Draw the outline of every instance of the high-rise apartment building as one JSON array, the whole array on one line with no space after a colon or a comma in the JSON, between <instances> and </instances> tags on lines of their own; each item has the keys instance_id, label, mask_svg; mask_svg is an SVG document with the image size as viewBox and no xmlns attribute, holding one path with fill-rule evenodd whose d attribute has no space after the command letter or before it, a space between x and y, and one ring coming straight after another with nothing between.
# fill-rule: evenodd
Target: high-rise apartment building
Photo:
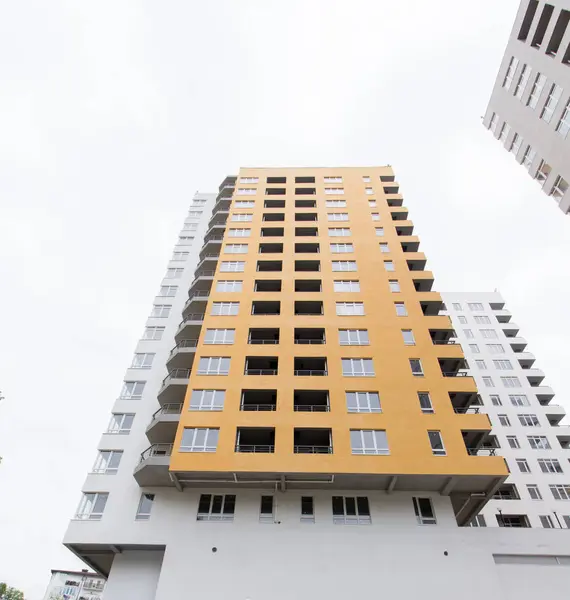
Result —
<instances>
[{"instance_id":1,"label":"high-rise apartment building","mask_svg":"<svg viewBox=\"0 0 570 600\"><path fill-rule=\"evenodd\" d=\"M493 428L491 436L484 442L484 446L506 458L509 468L509 476L482 511L473 521L474 526L570 528L570 506L568 493L570 489L570 467L568 452L570 445L570 428L559 425L565 414L564 407L551 403L554 396L552 389L543 384L545 373L534 365L536 357L527 350L527 342L519 333L519 327L511 321L511 313L505 309L505 302L499 293L443 293L447 313L451 318L459 342L462 346L468 362L465 373L475 378L480 394L480 402L467 410L488 413Z\"/></svg>"},{"instance_id":2,"label":"high-rise apartment building","mask_svg":"<svg viewBox=\"0 0 570 600\"><path fill-rule=\"evenodd\" d=\"M52 570L50 580L48 586L42 600L101 600L105 585L105 579L101 575L91 572L86 569L81 571L72 571Z\"/></svg>"},{"instance_id":3,"label":"high-rise apartment building","mask_svg":"<svg viewBox=\"0 0 570 600\"><path fill-rule=\"evenodd\" d=\"M450 318L439 314L443 298L432 289L433 281L391 167L242 169L237 177L226 177L215 200L205 197L202 209L191 207L188 237L195 237L186 257L175 254L160 293L112 414L110 426L101 439L93 472L87 477L78 510L66 534L65 545L108 578L104 600L168 600L193 596L219 600L341 599L368 594L380 582L384 591L399 597L442 597L442 585L467 599L531 598L525 574L529 563L551 569L551 590L565 589L570 554L560 531L529 530L535 537L503 537L504 529L466 527L509 476L505 460L485 445L492 428L488 415L468 409L480 400L474 378L464 375L465 359L460 345L446 343L455 336Z\"/></svg>"},{"instance_id":4,"label":"high-rise apartment building","mask_svg":"<svg viewBox=\"0 0 570 600\"><path fill-rule=\"evenodd\" d=\"M570 102L570 0L539 1L535 0L522 0L513 27L484 119L484 124L540 185L544 191L554 199L565 214L570 210Z\"/></svg>"}]
</instances>

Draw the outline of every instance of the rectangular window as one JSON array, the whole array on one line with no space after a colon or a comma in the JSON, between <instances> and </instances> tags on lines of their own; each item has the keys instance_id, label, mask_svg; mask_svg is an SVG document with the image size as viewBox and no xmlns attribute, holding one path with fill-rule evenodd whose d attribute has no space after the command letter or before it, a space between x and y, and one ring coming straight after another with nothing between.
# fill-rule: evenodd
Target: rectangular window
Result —
<instances>
[{"instance_id":1,"label":"rectangular window","mask_svg":"<svg viewBox=\"0 0 570 600\"><path fill-rule=\"evenodd\" d=\"M371 213L371 217L372 221L380 221L380 217L379 213Z\"/></svg>"},{"instance_id":2,"label":"rectangular window","mask_svg":"<svg viewBox=\"0 0 570 600\"><path fill-rule=\"evenodd\" d=\"M387 243L380 243L379 245L381 253L389 253L390 251L389 247Z\"/></svg>"},{"instance_id":3,"label":"rectangular window","mask_svg":"<svg viewBox=\"0 0 570 600\"><path fill-rule=\"evenodd\" d=\"M165 329L165 327L154 327L146 327L143 335L142 340L149 341L157 341L161 340Z\"/></svg>"},{"instance_id":4,"label":"rectangular window","mask_svg":"<svg viewBox=\"0 0 570 600\"><path fill-rule=\"evenodd\" d=\"M371 519L368 498L364 497L332 496L333 524L363 524L367 525L371 524Z\"/></svg>"},{"instance_id":5,"label":"rectangular window","mask_svg":"<svg viewBox=\"0 0 570 600\"><path fill-rule=\"evenodd\" d=\"M492 378L488 376L482 377L485 387L492 388L494 388L495 387L494 382Z\"/></svg>"},{"instance_id":6,"label":"rectangular window","mask_svg":"<svg viewBox=\"0 0 570 600\"><path fill-rule=\"evenodd\" d=\"M520 422L522 426L529 427L536 427L540 426L537 415L532 414L519 414L518 417Z\"/></svg>"},{"instance_id":7,"label":"rectangular window","mask_svg":"<svg viewBox=\"0 0 570 600\"><path fill-rule=\"evenodd\" d=\"M192 391L189 410L194 411L220 411L224 409L225 390L196 389Z\"/></svg>"},{"instance_id":8,"label":"rectangular window","mask_svg":"<svg viewBox=\"0 0 570 600\"><path fill-rule=\"evenodd\" d=\"M350 434L352 454L381 455L389 455L389 450L387 440L386 431L382 430L350 430Z\"/></svg>"},{"instance_id":9,"label":"rectangular window","mask_svg":"<svg viewBox=\"0 0 570 600\"><path fill-rule=\"evenodd\" d=\"M486 370L487 368L486 364L484 360L476 360L475 362L479 370Z\"/></svg>"},{"instance_id":10,"label":"rectangular window","mask_svg":"<svg viewBox=\"0 0 570 600\"><path fill-rule=\"evenodd\" d=\"M547 79L546 76L538 72L534 80L530 95L527 101L527 106L533 109L535 109Z\"/></svg>"},{"instance_id":11,"label":"rectangular window","mask_svg":"<svg viewBox=\"0 0 570 600\"><path fill-rule=\"evenodd\" d=\"M359 281L355 280L334 280L334 292L360 292L360 285Z\"/></svg>"},{"instance_id":12,"label":"rectangular window","mask_svg":"<svg viewBox=\"0 0 570 600\"><path fill-rule=\"evenodd\" d=\"M362 316L365 314L364 309L364 304L361 302L336 302L336 314L340 316Z\"/></svg>"},{"instance_id":13,"label":"rectangular window","mask_svg":"<svg viewBox=\"0 0 570 600\"><path fill-rule=\"evenodd\" d=\"M474 320L476 324L490 324L491 322L489 317L487 316L474 316Z\"/></svg>"},{"instance_id":14,"label":"rectangular window","mask_svg":"<svg viewBox=\"0 0 570 600\"><path fill-rule=\"evenodd\" d=\"M324 177L324 183L342 183L343 181L342 177L340 176L327 176L329 177Z\"/></svg>"},{"instance_id":15,"label":"rectangular window","mask_svg":"<svg viewBox=\"0 0 570 600\"><path fill-rule=\"evenodd\" d=\"M367 330L348 330L340 329L339 332L339 341L340 345L369 345L369 338Z\"/></svg>"},{"instance_id":16,"label":"rectangular window","mask_svg":"<svg viewBox=\"0 0 570 600\"><path fill-rule=\"evenodd\" d=\"M245 262L241 261L221 261L220 272L244 272L245 268Z\"/></svg>"},{"instance_id":17,"label":"rectangular window","mask_svg":"<svg viewBox=\"0 0 570 600\"><path fill-rule=\"evenodd\" d=\"M476 344L469 344L469 348L472 353L480 353L480 350L478 345Z\"/></svg>"},{"instance_id":18,"label":"rectangular window","mask_svg":"<svg viewBox=\"0 0 570 600\"><path fill-rule=\"evenodd\" d=\"M329 228L328 231L329 236L334 237L348 237L352 234L349 228Z\"/></svg>"},{"instance_id":19,"label":"rectangular window","mask_svg":"<svg viewBox=\"0 0 570 600\"><path fill-rule=\"evenodd\" d=\"M469 524L469 526L474 527L486 527L486 523L484 515L479 514L474 517L473 518Z\"/></svg>"},{"instance_id":20,"label":"rectangular window","mask_svg":"<svg viewBox=\"0 0 570 600\"><path fill-rule=\"evenodd\" d=\"M326 195L344 195L344 188L337 187L334 187L330 188L325 188L325 191L324 189Z\"/></svg>"},{"instance_id":21,"label":"rectangular window","mask_svg":"<svg viewBox=\"0 0 570 600\"><path fill-rule=\"evenodd\" d=\"M400 284L398 280L389 280L389 285L391 293L392 292L399 292L401 291L400 286Z\"/></svg>"},{"instance_id":22,"label":"rectangular window","mask_svg":"<svg viewBox=\"0 0 570 600\"><path fill-rule=\"evenodd\" d=\"M462 307L460 303L452 303L453 309L457 311L462 311Z\"/></svg>"},{"instance_id":23,"label":"rectangular window","mask_svg":"<svg viewBox=\"0 0 570 600\"><path fill-rule=\"evenodd\" d=\"M252 200L235 200L233 204L236 209L254 208L256 203Z\"/></svg>"},{"instance_id":24,"label":"rectangular window","mask_svg":"<svg viewBox=\"0 0 570 600\"><path fill-rule=\"evenodd\" d=\"M154 503L155 494L143 493L141 496L135 517L135 520L141 521L142 520L149 520L151 512L153 501Z\"/></svg>"},{"instance_id":25,"label":"rectangular window","mask_svg":"<svg viewBox=\"0 0 570 600\"><path fill-rule=\"evenodd\" d=\"M342 370L343 376L360 377L369 376L373 376L375 375L373 363L372 359L356 358L342 358Z\"/></svg>"},{"instance_id":26,"label":"rectangular window","mask_svg":"<svg viewBox=\"0 0 570 600\"><path fill-rule=\"evenodd\" d=\"M530 76L532 70L530 66L526 64L524 64L519 75L516 86L515 85L514 95L516 98L521 99L523 95Z\"/></svg>"},{"instance_id":27,"label":"rectangular window","mask_svg":"<svg viewBox=\"0 0 570 600\"><path fill-rule=\"evenodd\" d=\"M432 502L431 498L421 497L413 497L413 501L414 511L419 525L433 525L437 524Z\"/></svg>"},{"instance_id":28,"label":"rectangular window","mask_svg":"<svg viewBox=\"0 0 570 600\"><path fill-rule=\"evenodd\" d=\"M510 421L507 415L505 414L500 414L496 416L498 416L499 422L502 426L511 426Z\"/></svg>"},{"instance_id":29,"label":"rectangular window","mask_svg":"<svg viewBox=\"0 0 570 600\"><path fill-rule=\"evenodd\" d=\"M182 438L180 449L180 452L215 452L217 448L219 433L219 429L209 428L184 428Z\"/></svg>"},{"instance_id":30,"label":"rectangular window","mask_svg":"<svg viewBox=\"0 0 570 600\"><path fill-rule=\"evenodd\" d=\"M486 344L487 348L490 354L501 354L505 352L504 348L502 344Z\"/></svg>"},{"instance_id":31,"label":"rectangular window","mask_svg":"<svg viewBox=\"0 0 570 600\"><path fill-rule=\"evenodd\" d=\"M109 494L102 492L84 492L75 516L75 519L82 520L101 520L108 498Z\"/></svg>"},{"instance_id":32,"label":"rectangular window","mask_svg":"<svg viewBox=\"0 0 570 600\"><path fill-rule=\"evenodd\" d=\"M235 337L235 329L207 329L204 338L204 344L233 344Z\"/></svg>"},{"instance_id":33,"label":"rectangular window","mask_svg":"<svg viewBox=\"0 0 570 600\"><path fill-rule=\"evenodd\" d=\"M570 129L570 99L566 105L562 115L556 127L556 131L565 139Z\"/></svg>"},{"instance_id":34,"label":"rectangular window","mask_svg":"<svg viewBox=\"0 0 570 600\"><path fill-rule=\"evenodd\" d=\"M368 199L368 204L370 208L371 208L377 207L377 201L375 200L370 199L369 201Z\"/></svg>"},{"instance_id":35,"label":"rectangular window","mask_svg":"<svg viewBox=\"0 0 570 600\"><path fill-rule=\"evenodd\" d=\"M175 251L171 259L173 261L186 261L189 255L189 252L185 252Z\"/></svg>"},{"instance_id":36,"label":"rectangular window","mask_svg":"<svg viewBox=\"0 0 570 600\"><path fill-rule=\"evenodd\" d=\"M394 272L395 270L394 264L393 261L384 261L384 267L387 272Z\"/></svg>"},{"instance_id":37,"label":"rectangular window","mask_svg":"<svg viewBox=\"0 0 570 600\"><path fill-rule=\"evenodd\" d=\"M551 516L549 515L543 515L539 516L540 521L543 528L554 528L554 524Z\"/></svg>"},{"instance_id":38,"label":"rectangular window","mask_svg":"<svg viewBox=\"0 0 570 600\"><path fill-rule=\"evenodd\" d=\"M334 243L330 244L330 249L332 253L350 253L354 251L354 247L352 243Z\"/></svg>"},{"instance_id":39,"label":"rectangular window","mask_svg":"<svg viewBox=\"0 0 570 600\"><path fill-rule=\"evenodd\" d=\"M328 221L349 221L349 217L348 213L327 213L327 217Z\"/></svg>"},{"instance_id":40,"label":"rectangular window","mask_svg":"<svg viewBox=\"0 0 570 600\"><path fill-rule=\"evenodd\" d=\"M236 222L252 222L253 218L253 214L251 213L236 213L231 215L231 221Z\"/></svg>"},{"instance_id":41,"label":"rectangular window","mask_svg":"<svg viewBox=\"0 0 570 600\"><path fill-rule=\"evenodd\" d=\"M315 523L314 506L314 501L312 496L301 496L301 512L300 521L303 523Z\"/></svg>"},{"instance_id":42,"label":"rectangular window","mask_svg":"<svg viewBox=\"0 0 570 600\"><path fill-rule=\"evenodd\" d=\"M394 304L395 308L397 317L398 316L408 316L407 310L405 304L403 303L396 303Z\"/></svg>"},{"instance_id":43,"label":"rectangular window","mask_svg":"<svg viewBox=\"0 0 570 600\"><path fill-rule=\"evenodd\" d=\"M130 368L135 369L150 369L152 365L155 355L154 353L136 353L133 358Z\"/></svg>"},{"instance_id":44,"label":"rectangular window","mask_svg":"<svg viewBox=\"0 0 570 600\"><path fill-rule=\"evenodd\" d=\"M423 377L424 375L422 364L420 359L409 359L409 361L411 369L413 375L417 377Z\"/></svg>"},{"instance_id":45,"label":"rectangular window","mask_svg":"<svg viewBox=\"0 0 570 600\"><path fill-rule=\"evenodd\" d=\"M557 176L554 183L549 195L558 200L562 198L566 193L569 187L568 183L561 176Z\"/></svg>"},{"instance_id":46,"label":"rectangular window","mask_svg":"<svg viewBox=\"0 0 570 600\"><path fill-rule=\"evenodd\" d=\"M526 170L530 169L531 166L534 160L536 155L536 151L529 145L527 145L527 147L523 156L522 164L528 169Z\"/></svg>"},{"instance_id":47,"label":"rectangular window","mask_svg":"<svg viewBox=\"0 0 570 600\"><path fill-rule=\"evenodd\" d=\"M523 141L521 136L517 133L515 133L512 140L510 150L516 158L520 150Z\"/></svg>"},{"instance_id":48,"label":"rectangular window","mask_svg":"<svg viewBox=\"0 0 570 600\"><path fill-rule=\"evenodd\" d=\"M382 227L377 227L376 229L375 227L375 232L376 236L384 237L384 228Z\"/></svg>"},{"instance_id":49,"label":"rectangular window","mask_svg":"<svg viewBox=\"0 0 570 600\"><path fill-rule=\"evenodd\" d=\"M365 190L366 195L373 195L373 188L369 187L366 187Z\"/></svg>"},{"instance_id":50,"label":"rectangular window","mask_svg":"<svg viewBox=\"0 0 570 600\"><path fill-rule=\"evenodd\" d=\"M251 235L251 229L247 228L230 228L228 232L229 237L250 237Z\"/></svg>"},{"instance_id":51,"label":"rectangular window","mask_svg":"<svg viewBox=\"0 0 570 600\"><path fill-rule=\"evenodd\" d=\"M562 467L557 459L538 459L538 463L539 467L543 473L559 474L563 473Z\"/></svg>"},{"instance_id":52,"label":"rectangular window","mask_svg":"<svg viewBox=\"0 0 570 600\"><path fill-rule=\"evenodd\" d=\"M483 338L490 339L497 339L498 336L496 331L493 329L481 329L480 332Z\"/></svg>"},{"instance_id":53,"label":"rectangular window","mask_svg":"<svg viewBox=\"0 0 570 600\"><path fill-rule=\"evenodd\" d=\"M247 253L248 251L248 245L246 244L227 244L224 249L225 253L231 253L240 254Z\"/></svg>"},{"instance_id":54,"label":"rectangular window","mask_svg":"<svg viewBox=\"0 0 570 600\"><path fill-rule=\"evenodd\" d=\"M465 316L461 315L460 315L457 317L460 324L467 324L467 318Z\"/></svg>"},{"instance_id":55,"label":"rectangular window","mask_svg":"<svg viewBox=\"0 0 570 600\"><path fill-rule=\"evenodd\" d=\"M430 395L428 392L418 392L418 398L420 406L422 413L431 414L435 412L432 403Z\"/></svg>"},{"instance_id":56,"label":"rectangular window","mask_svg":"<svg viewBox=\"0 0 570 600\"><path fill-rule=\"evenodd\" d=\"M513 80L519 61L518 59L513 56L510 60L505 76L503 80L502 86L505 90L509 90L512 84Z\"/></svg>"},{"instance_id":57,"label":"rectangular window","mask_svg":"<svg viewBox=\"0 0 570 600\"><path fill-rule=\"evenodd\" d=\"M217 282L216 287L216 291L221 292L242 292L243 288L243 282L240 280L222 280Z\"/></svg>"},{"instance_id":58,"label":"rectangular window","mask_svg":"<svg viewBox=\"0 0 570 600\"><path fill-rule=\"evenodd\" d=\"M329 208L338 208L345 207L347 206L346 201L347 200L326 200L326 207Z\"/></svg>"},{"instance_id":59,"label":"rectangular window","mask_svg":"<svg viewBox=\"0 0 570 600\"><path fill-rule=\"evenodd\" d=\"M274 496L270 495L261 495L260 506L259 523L275 523L274 508Z\"/></svg>"},{"instance_id":60,"label":"rectangular window","mask_svg":"<svg viewBox=\"0 0 570 600\"><path fill-rule=\"evenodd\" d=\"M335 272L345 271L346 272L353 271L357 271L357 266L356 261L332 261L332 270Z\"/></svg>"},{"instance_id":61,"label":"rectangular window","mask_svg":"<svg viewBox=\"0 0 570 600\"><path fill-rule=\"evenodd\" d=\"M501 370L512 370L513 368L511 362L508 360L504 359L502 360L493 360L493 364L496 369Z\"/></svg>"},{"instance_id":62,"label":"rectangular window","mask_svg":"<svg viewBox=\"0 0 570 600\"><path fill-rule=\"evenodd\" d=\"M178 286L161 286L158 296L163 297L173 297L177 294Z\"/></svg>"},{"instance_id":63,"label":"rectangular window","mask_svg":"<svg viewBox=\"0 0 570 600\"><path fill-rule=\"evenodd\" d=\"M548 179L552 169L550 165L543 160L541 160L537 171L535 175L536 182L543 183Z\"/></svg>"},{"instance_id":64,"label":"rectangular window","mask_svg":"<svg viewBox=\"0 0 570 600\"><path fill-rule=\"evenodd\" d=\"M251 184L257 184L259 180L259 178L257 177L241 177L240 179L240 183Z\"/></svg>"},{"instance_id":65,"label":"rectangular window","mask_svg":"<svg viewBox=\"0 0 570 600\"><path fill-rule=\"evenodd\" d=\"M200 357L197 374L200 375L228 375L230 367L230 357Z\"/></svg>"},{"instance_id":66,"label":"rectangular window","mask_svg":"<svg viewBox=\"0 0 570 600\"><path fill-rule=\"evenodd\" d=\"M403 330L402 331L401 329L404 342L405 345L415 345L415 338L412 330L406 329Z\"/></svg>"},{"instance_id":67,"label":"rectangular window","mask_svg":"<svg viewBox=\"0 0 570 600\"><path fill-rule=\"evenodd\" d=\"M501 142L505 142L506 138L507 139L510 132L510 126L505 121L502 126L500 131L499 138L498 138Z\"/></svg>"},{"instance_id":68,"label":"rectangular window","mask_svg":"<svg viewBox=\"0 0 570 600\"><path fill-rule=\"evenodd\" d=\"M482 303L468 303L468 308L472 311L483 311L484 309L484 307Z\"/></svg>"},{"instance_id":69,"label":"rectangular window","mask_svg":"<svg viewBox=\"0 0 570 600\"><path fill-rule=\"evenodd\" d=\"M256 193L256 188L238 188L236 193L238 194L236 195L255 195Z\"/></svg>"},{"instance_id":70,"label":"rectangular window","mask_svg":"<svg viewBox=\"0 0 570 600\"><path fill-rule=\"evenodd\" d=\"M528 441L531 448L537 450L548 450L552 448L546 436L527 436Z\"/></svg>"},{"instance_id":71,"label":"rectangular window","mask_svg":"<svg viewBox=\"0 0 570 600\"><path fill-rule=\"evenodd\" d=\"M360 391L356 392L346 392L347 411L350 413L377 413L381 412L381 407L379 395L377 392L365 392Z\"/></svg>"},{"instance_id":72,"label":"rectangular window","mask_svg":"<svg viewBox=\"0 0 570 600\"><path fill-rule=\"evenodd\" d=\"M214 302L212 305L211 315L216 316L230 316L237 315L239 311L239 302Z\"/></svg>"},{"instance_id":73,"label":"rectangular window","mask_svg":"<svg viewBox=\"0 0 570 600\"><path fill-rule=\"evenodd\" d=\"M516 463L518 467L520 472L526 474L531 473L531 471L528 463L526 459L516 459Z\"/></svg>"},{"instance_id":74,"label":"rectangular window","mask_svg":"<svg viewBox=\"0 0 570 600\"><path fill-rule=\"evenodd\" d=\"M165 278L168 279L172 279L179 278L181 277L184 270L183 268L168 268L167 271Z\"/></svg>"},{"instance_id":75,"label":"rectangular window","mask_svg":"<svg viewBox=\"0 0 570 600\"><path fill-rule=\"evenodd\" d=\"M445 456L446 452L443 441L440 431L428 431L428 437L432 451L433 456Z\"/></svg>"},{"instance_id":76,"label":"rectangular window","mask_svg":"<svg viewBox=\"0 0 570 600\"><path fill-rule=\"evenodd\" d=\"M153 305L152 312L151 310L150 318L168 318L172 307L171 305Z\"/></svg>"},{"instance_id":77,"label":"rectangular window","mask_svg":"<svg viewBox=\"0 0 570 600\"><path fill-rule=\"evenodd\" d=\"M230 522L234 520L235 506L236 496L227 494L223 495L201 494L199 502L197 517L197 521L223 521Z\"/></svg>"},{"instance_id":78,"label":"rectangular window","mask_svg":"<svg viewBox=\"0 0 570 600\"><path fill-rule=\"evenodd\" d=\"M555 500L570 500L570 485L550 485L549 487L553 496Z\"/></svg>"},{"instance_id":79,"label":"rectangular window","mask_svg":"<svg viewBox=\"0 0 570 600\"><path fill-rule=\"evenodd\" d=\"M515 436L507 436L506 438L510 448L516 449L520 449L520 444L517 437Z\"/></svg>"},{"instance_id":80,"label":"rectangular window","mask_svg":"<svg viewBox=\"0 0 570 600\"><path fill-rule=\"evenodd\" d=\"M493 406L502 406L502 402L499 396L497 395L490 395L491 402Z\"/></svg>"},{"instance_id":81,"label":"rectangular window","mask_svg":"<svg viewBox=\"0 0 570 600\"><path fill-rule=\"evenodd\" d=\"M501 381L502 381L504 387L509 388L521 387L520 380L516 377L501 377Z\"/></svg>"},{"instance_id":82,"label":"rectangular window","mask_svg":"<svg viewBox=\"0 0 570 600\"><path fill-rule=\"evenodd\" d=\"M109 424L107 429L106 434L129 434L134 420L135 414L129 413L113 413Z\"/></svg>"},{"instance_id":83,"label":"rectangular window","mask_svg":"<svg viewBox=\"0 0 570 600\"><path fill-rule=\"evenodd\" d=\"M551 119L563 92L563 90L560 86L556 84L552 84L546 101L542 111L540 117L543 120L547 123L550 123Z\"/></svg>"},{"instance_id":84,"label":"rectangular window","mask_svg":"<svg viewBox=\"0 0 570 600\"><path fill-rule=\"evenodd\" d=\"M123 454L123 450L100 450L92 470L92 473L103 474L116 474Z\"/></svg>"},{"instance_id":85,"label":"rectangular window","mask_svg":"<svg viewBox=\"0 0 570 600\"><path fill-rule=\"evenodd\" d=\"M145 386L145 382L141 381L125 381L120 395L120 399L140 399Z\"/></svg>"}]
</instances>

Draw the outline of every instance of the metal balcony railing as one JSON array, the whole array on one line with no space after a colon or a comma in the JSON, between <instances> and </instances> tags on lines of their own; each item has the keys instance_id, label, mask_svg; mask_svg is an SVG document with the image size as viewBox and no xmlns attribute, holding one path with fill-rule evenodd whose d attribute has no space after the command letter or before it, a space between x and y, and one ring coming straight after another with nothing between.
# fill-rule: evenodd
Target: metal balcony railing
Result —
<instances>
[{"instance_id":1,"label":"metal balcony railing","mask_svg":"<svg viewBox=\"0 0 570 600\"><path fill-rule=\"evenodd\" d=\"M208 297L210 294L210 290L196 290L189 295L189 300L190 300L194 297Z\"/></svg>"},{"instance_id":2,"label":"metal balcony railing","mask_svg":"<svg viewBox=\"0 0 570 600\"><path fill-rule=\"evenodd\" d=\"M267 344L271 345L278 344L279 344L279 340L271 339L255 339L249 338L248 340L248 344L253 344L251 345L260 344L262 345Z\"/></svg>"},{"instance_id":3,"label":"metal balcony railing","mask_svg":"<svg viewBox=\"0 0 570 600\"><path fill-rule=\"evenodd\" d=\"M250 369L246 368L244 371L245 376L246 375L277 375L278 371L277 369Z\"/></svg>"},{"instance_id":4,"label":"metal balcony railing","mask_svg":"<svg viewBox=\"0 0 570 600\"><path fill-rule=\"evenodd\" d=\"M221 241L223 240L223 236L211 236L205 241L204 245L205 245L210 242L214 242Z\"/></svg>"},{"instance_id":5,"label":"metal balcony railing","mask_svg":"<svg viewBox=\"0 0 570 600\"><path fill-rule=\"evenodd\" d=\"M276 404L240 404L240 411L276 411Z\"/></svg>"},{"instance_id":6,"label":"metal balcony railing","mask_svg":"<svg viewBox=\"0 0 570 600\"><path fill-rule=\"evenodd\" d=\"M247 453L274 453L274 445L256 445L238 444L234 447L236 452Z\"/></svg>"},{"instance_id":7,"label":"metal balcony railing","mask_svg":"<svg viewBox=\"0 0 570 600\"><path fill-rule=\"evenodd\" d=\"M297 376L324 376L328 375L328 374L327 370L305 370L301 369L303 370L294 370L294 375Z\"/></svg>"},{"instance_id":8,"label":"metal balcony railing","mask_svg":"<svg viewBox=\"0 0 570 600\"><path fill-rule=\"evenodd\" d=\"M457 371L455 372L442 372L443 377L466 377L470 374L466 371Z\"/></svg>"},{"instance_id":9,"label":"metal balcony railing","mask_svg":"<svg viewBox=\"0 0 570 600\"><path fill-rule=\"evenodd\" d=\"M332 454L333 450L331 446L304 445L294 445L294 453L311 454Z\"/></svg>"},{"instance_id":10,"label":"metal balcony railing","mask_svg":"<svg viewBox=\"0 0 570 600\"><path fill-rule=\"evenodd\" d=\"M294 341L295 344L325 344L325 339L309 339L295 338Z\"/></svg>"},{"instance_id":11,"label":"metal balcony railing","mask_svg":"<svg viewBox=\"0 0 570 600\"><path fill-rule=\"evenodd\" d=\"M456 345L458 342L455 340L432 340L432 343L435 345Z\"/></svg>"},{"instance_id":12,"label":"metal balcony railing","mask_svg":"<svg viewBox=\"0 0 570 600\"><path fill-rule=\"evenodd\" d=\"M309 405L296 404L294 407L294 411L299 412L330 412L330 406L321 404L322 405Z\"/></svg>"},{"instance_id":13,"label":"metal balcony railing","mask_svg":"<svg viewBox=\"0 0 570 600\"><path fill-rule=\"evenodd\" d=\"M456 407L454 408L454 412L460 414L479 414L480 412L480 407L476 406L472 406L470 407Z\"/></svg>"},{"instance_id":14,"label":"metal balcony railing","mask_svg":"<svg viewBox=\"0 0 570 600\"><path fill-rule=\"evenodd\" d=\"M467 451L469 455L476 456L496 456L496 449L494 448L467 448Z\"/></svg>"},{"instance_id":15,"label":"metal balcony railing","mask_svg":"<svg viewBox=\"0 0 570 600\"><path fill-rule=\"evenodd\" d=\"M191 369L178 368L171 371L164 379L162 383L163 387L169 380L176 379L187 379L190 377Z\"/></svg>"},{"instance_id":16,"label":"metal balcony railing","mask_svg":"<svg viewBox=\"0 0 570 600\"><path fill-rule=\"evenodd\" d=\"M181 414L183 405L182 403L166 403L154 413L152 417L153 420L162 415L177 415Z\"/></svg>"},{"instance_id":17,"label":"metal balcony railing","mask_svg":"<svg viewBox=\"0 0 570 600\"><path fill-rule=\"evenodd\" d=\"M193 282L191 283L193 283L200 277L213 277L216 271L212 270L203 270L199 272L197 271L195 274L195 278Z\"/></svg>"},{"instance_id":18,"label":"metal balcony railing","mask_svg":"<svg viewBox=\"0 0 570 600\"><path fill-rule=\"evenodd\" d=\"M179 326L181 326L186 323L190 321L203 321L205 314L203 313L190 313L180 322Z\"/></svg>"},{"instance_id":19,"label":"metal balcony railing","mask_svg":"<svg viewBox=\"0 0 570 600\"><path fill-rule=\"evenodd\" d=\"M161 443L152 445L141 453L140 462L142 462L150 458L161 457L167 457L172 455L173 444L165 444Z\"/></svg>"},{"instance_id":20,"label":"metal balcony railing","mask_svg":"<svg viewBox=\"0 0 570 600\"><path fill-rule=\"evenodd\" d=\"M196 348L198 343L198 340L194 339L184 339L186 340L181 340L170 352L170 356L172 356L177 353L178 350L182 348Z\"/></svg>"}]
</instances>

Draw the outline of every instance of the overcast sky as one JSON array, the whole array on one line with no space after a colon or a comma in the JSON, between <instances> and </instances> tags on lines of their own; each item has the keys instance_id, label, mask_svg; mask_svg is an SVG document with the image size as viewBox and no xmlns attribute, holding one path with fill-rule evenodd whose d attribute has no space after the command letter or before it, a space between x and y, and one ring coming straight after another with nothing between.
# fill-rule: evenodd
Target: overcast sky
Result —
<instances>
[{"instance_id":1,"label":"overcast sky","mask_svg":"<svg viewBox=\"0 0 570 600\"><path fill-rule=\"evenodd\" d=\"M567 365L570 222L481 124L519 0L318 1L314 0L167 1L121 0L15 0L0 3L0 243L1 309L0 388L6 397L0 407L0 578L24 590L30 600L41 600L51 570L83 566L60 543L79 498L81 485L95 458L95 449L109 415L194 191L215 191L225 174L235 174L240 166L393 165L439 291L490 291L498 287L558 396L555 402L565 404L568 397Z\"/></svg>"}]
</instances>

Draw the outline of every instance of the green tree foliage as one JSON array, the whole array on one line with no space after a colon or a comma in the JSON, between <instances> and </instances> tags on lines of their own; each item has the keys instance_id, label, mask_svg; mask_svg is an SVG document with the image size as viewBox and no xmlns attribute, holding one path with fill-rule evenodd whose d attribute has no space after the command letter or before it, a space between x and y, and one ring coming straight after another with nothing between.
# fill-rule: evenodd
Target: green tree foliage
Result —
<instances>
[{"instance_id":1,"label":"green tree foliage","mask_svg":"<svg viewBox=\"0 0 570 600\"><path fill-rule=\"evenodd\" d=\"M7 583L0 583L0 600L25 600L23 592L12 587L8 587Z\"/></svg>"}]
</instances>

